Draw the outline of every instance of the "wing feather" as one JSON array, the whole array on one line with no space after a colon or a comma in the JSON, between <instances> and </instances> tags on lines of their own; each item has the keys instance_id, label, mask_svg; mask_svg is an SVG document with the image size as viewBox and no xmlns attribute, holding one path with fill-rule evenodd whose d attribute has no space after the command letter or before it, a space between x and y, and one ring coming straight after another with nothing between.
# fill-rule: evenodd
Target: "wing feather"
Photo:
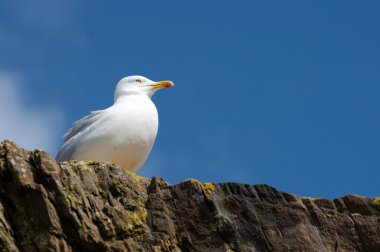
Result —
<instances>
[{"instance_id":1,"label":"wing feather","mask_svg":"<svg viewBox=\"0 0 380 252\"><path fill-rule=\"evenodd\" d=\"M98 118L101 114L102 111L101 110L99 111L93 111L88 115L81 119L75 122L73 125L64 136L64 142L66 142L79 133L82 132L93 124Z\"/></svg>"},{"instance_id":2,"label":"wing feather","mask_svg":"<svg viewBox=\"0 0 380 252\"><path fill-rule=\"evenodd\" d=\"M96 123L101 121L99 119L101 118L103 110L98 110L100 111L93 111L88 115L81 119L75 122L73 125L64 136L64 143L60 149L56 157L57 162L58 161L64 161L71 160L71 158L75 150L78 146L75 145L73 140L79 135L88 129Z\"/></svg>"}]
</instances>

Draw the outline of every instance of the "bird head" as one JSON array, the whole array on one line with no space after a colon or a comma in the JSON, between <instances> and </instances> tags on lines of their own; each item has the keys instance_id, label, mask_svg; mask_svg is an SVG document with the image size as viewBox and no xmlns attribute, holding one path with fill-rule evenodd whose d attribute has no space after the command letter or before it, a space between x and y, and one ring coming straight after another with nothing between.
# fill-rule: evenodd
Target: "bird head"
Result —
<instances>
[{"instance_id":1,"label":"bird head","mask_svg":"<svg viewBox=\"0 0 380 252\"><path fill-rule=\"evenodd\" d=\"M116 87L115 94L115 102L119 98L128 95L146 95L150 98L157 90L174 86L173 82L169 81L162 81L156 82L142 76L129 76L120 80Z\"/></svg>"}]
</instances>

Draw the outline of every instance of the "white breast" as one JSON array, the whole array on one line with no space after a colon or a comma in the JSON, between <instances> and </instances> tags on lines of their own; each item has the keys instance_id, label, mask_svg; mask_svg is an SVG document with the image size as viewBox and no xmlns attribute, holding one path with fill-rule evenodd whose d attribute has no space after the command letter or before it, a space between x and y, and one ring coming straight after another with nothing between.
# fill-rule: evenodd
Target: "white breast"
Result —
<instances>
[{"instance_id":1,"label":"white breast","mask_svg":"<svg viewBox=\"0 0 380 252\"><path fill-rule=\"evenodd\" d=\"M124 99L119 100L113 106L105 110L102 122L97 126L95 130L88 132L86 136L82 136L83 141L73 154L72 159L81 160L91 160L108 161L116 164L127 170L135 171L140 168L147 158L153 146L157 134L158 126L158 116L156 107L153 103L147 96L138 95L134 95Z\"/></svg>"}]
</instances>

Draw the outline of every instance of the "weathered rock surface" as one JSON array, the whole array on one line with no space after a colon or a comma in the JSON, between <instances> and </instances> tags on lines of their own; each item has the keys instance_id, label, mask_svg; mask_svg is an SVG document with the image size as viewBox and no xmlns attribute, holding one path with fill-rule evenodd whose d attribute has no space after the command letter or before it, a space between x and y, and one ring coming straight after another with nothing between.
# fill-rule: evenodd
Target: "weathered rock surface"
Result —
<instances>
[{"instance_id":1,"label":"weathered rock surface","mask_svg":"<svg viewBox=\"0 0 380 252\"><path fill-rule=\"evenodd\" d=\"M8 141L0 144L0 251L205 251L380 251L380 198L368 198L350 195L333 200L304 198L278 191L268 185L249 185L233 183L215 184L202 184L194 179L172 186L162 179L155 177L150 180L125 172L118 167L109 163L89 162L66 162L59 164L43 151L28 152Z\"/></svg>"}]
</instances>

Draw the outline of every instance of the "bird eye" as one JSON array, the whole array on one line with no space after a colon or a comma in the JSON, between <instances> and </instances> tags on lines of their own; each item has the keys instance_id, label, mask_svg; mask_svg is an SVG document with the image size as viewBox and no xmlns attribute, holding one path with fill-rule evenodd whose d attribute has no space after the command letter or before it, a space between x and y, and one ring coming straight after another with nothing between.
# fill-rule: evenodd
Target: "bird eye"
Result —
<instances>
[{"instance_id":1,"label":"bird eye","mask_svg":"<svg viewBox=\"0 0 380 252\"><path fill-rule=\"evenodd\" d=\"M139 79L138 80L137 78L136 83L141 83L143 81Z\"/></svg>"}]
</instances>

